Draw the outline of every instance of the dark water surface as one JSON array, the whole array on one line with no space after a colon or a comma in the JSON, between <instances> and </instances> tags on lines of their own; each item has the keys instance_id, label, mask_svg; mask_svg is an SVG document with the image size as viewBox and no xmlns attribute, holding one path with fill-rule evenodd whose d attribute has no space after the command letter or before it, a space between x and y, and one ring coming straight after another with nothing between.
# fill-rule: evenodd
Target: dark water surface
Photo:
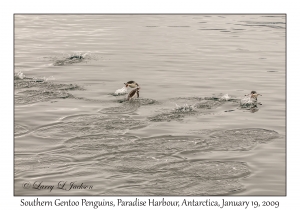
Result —
<instances>
[{"instance_id":1,"label":"dark water surface","mask_svg":"<svg viewBox=\"0 0 300 210\"><path fill-rule=\"evenodd\" d=\"M242 15L56 15L15 15L15 155L14 159L15 195L285 195L285 151L286 147L285 140L285 16ZM114 92L130 80L136 80L141 87L139 100L125 101L126 95L115 96ZM94 187L92 189L52 190L31 188L52 185L56 187L60 181L67 182L65 187L72 182ZM252 89L260 93L256 106L241 107L240 102ZM30 187L23 185L30 181Z\"/></svg>"}]
</instances>

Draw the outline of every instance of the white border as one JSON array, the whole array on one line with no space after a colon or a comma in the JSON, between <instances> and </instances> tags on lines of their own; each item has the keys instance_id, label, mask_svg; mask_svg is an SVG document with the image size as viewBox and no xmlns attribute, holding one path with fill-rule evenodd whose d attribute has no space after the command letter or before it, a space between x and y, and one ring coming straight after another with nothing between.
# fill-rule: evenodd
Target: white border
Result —
<instances>
[{"instance_id":1,"label":"white border","mask_svg":"<svg viewBox=\"0 0 300 210\"><path fill-rule=\"evenodd\" d=\"M1 31L0 35L1 49L1 75L2 77L0 90L2 99L1 106L1 120L2 141L1 152L1 182L0 189L1 195L0 206L16 209L21 209L20 204L21 197L13 197L13 137L13 75L13 14L16 13L287 13L287 46L288 54L287 58L288 100L288 113L287 117L288 121L287 147L288 151L287 184L287 197L223 197L227 200L280 200L280 207L277 209L285 209L289 207L298 207L298 198L297 194L299 186L298 181L299 178L298 159L299 140L296 134L299 105L293 98L297 98L298 92L297 84L299 80L298 73L300 71L299 64L299 55L298 51L299 47L299 13L296 1L263 1L259 0L245 1L236 0L232 1L226 1L222 0L214 1L210 0L200 1L162 1L156 0L148 1L134 0L83 1L72 0L64 1L53 0L45 1L4 0L1 4L1 16L0 23ZM66 200L71 199L79 201L80 197L63 197L62 199ZM41 197L42 200L53 200L57 197ZM219 201L222 197L204 197ZM97 200L97 197L85 197L91 200ZM32 200L36 197L24 197L28 199ZM174 201L183 197L175 197ZM169 200L173 197L167 197Z\"/></svg>"}]
</instances>

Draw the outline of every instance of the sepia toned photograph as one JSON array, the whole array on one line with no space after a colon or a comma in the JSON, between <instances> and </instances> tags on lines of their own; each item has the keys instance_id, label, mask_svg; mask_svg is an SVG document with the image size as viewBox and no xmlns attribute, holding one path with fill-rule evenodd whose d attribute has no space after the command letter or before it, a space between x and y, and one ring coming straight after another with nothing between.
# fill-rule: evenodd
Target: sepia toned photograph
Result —
<instances>
[{"instance_id":1,"label":"sepia toned photograph","mask_svg":"<svg viewBox=\"0 0 300 210\"><path fill-rule=\"evenodd\" d=\"M286 14L14 14L14 174L14 196L286 196ZM108 206L113 205L108 201L102 200Z\"/></svg>"}]
</instances>

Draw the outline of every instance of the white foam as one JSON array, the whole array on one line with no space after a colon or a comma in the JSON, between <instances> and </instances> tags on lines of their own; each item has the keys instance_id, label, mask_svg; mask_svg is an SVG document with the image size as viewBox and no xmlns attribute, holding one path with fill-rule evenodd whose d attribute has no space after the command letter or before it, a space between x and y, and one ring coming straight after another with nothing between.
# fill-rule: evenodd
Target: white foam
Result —
<instances>
[{"instance_id":1,"label":"white foam","mask_svg":"<svg viewBox=\"0 0 300 210\"><path fill-rule=\"evenodd\" d=\"M224 95L219 99L224 100L228 101L231 97L227 94Z\"/></svg>"},{"instance_id":2,"label":"white foam","mask_svg":"<svg viewBox=\"0 0 300 210\"><path fill-rule=\"evenodd\" d=\"M255 101L254 98L251 98L251 95L246 95L242 100L241 98L240 105L242 106L246 106L253 105Z\"/></svg>"},{"instance_id":3,"label":"white foam","mask_svg":"<svg viewBox=\"0 0 300 210\"><path fill-rule=\"evenodd\" d=\"M124 85L124 87L115 91L114 95L122 95L127 94L127 89Z\"/></svg>"},{"instance_id":4,"label":"white foam","mask_svg":"<svg viewBox=\"0 0 300 210\"><path fill-rule=\"evenodd\" d=\"M20 71L15 75L20 79L24 79L25 78L25 74L24 74Z\"/></svg>"},{"instance_id":5,"label":"white foam","mask_svg":"<svg viewBox=\"0 0 300 210\"><path fill-rule=\"evenodd\" d=\"M176 112L190 112L195 111L195 109L193 105L185 104L181 106L180 106L175 103L176 107L174 110Z\"/></svg>"},{"instance_id":6,"label":"white foam","mask_svg":"<svg viewBox=\"0 0 300 210\"><path fill-rule=\"evenodd\" d=\"M51 81L56 79L52 76L49 77L45 78L47 77L43 77L43 80L47 82L47 81Z\"/></svg>"}]
</instances>

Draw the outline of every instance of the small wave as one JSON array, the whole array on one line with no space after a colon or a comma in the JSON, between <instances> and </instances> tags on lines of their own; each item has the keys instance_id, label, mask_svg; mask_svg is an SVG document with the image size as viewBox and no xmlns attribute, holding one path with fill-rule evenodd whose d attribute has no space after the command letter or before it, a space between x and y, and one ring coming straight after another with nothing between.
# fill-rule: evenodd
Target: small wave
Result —
<instances>
[{"instance_id":1,"label":"small wave","mask_svg":"<svg viewBox=\"0 0 300 210\"><path fill-rule=\"evenodd\" d=\"M20 91L16 93L15 94L15 103L18 104L30 104L32 103L48 101L54 99L58 99L75 98L75 97L67 91L78 90L84 90L82 87L76 84L58 84L53 82L54 78L55 77L51 77L45 78L46 77L42 78L25 78L21 80L19 79L14 80L14 83L15 89L28 89L26 90Z\"/></svg>"},{"instance_id":2,"label":"small wave","mask_svg":"<svg viewBox=\"0 0 300 210\"><path fill-rule=\"evenodd\" d=\"M243 186L239 181L240 178L246 177L251 173L249 168L246 163L234 161L203 161L199 160L191 161L178 161L171 156L159 158L152 158L147 155L139 155L126 153L118 156L119 157L109 160L110 164L116 167L118 172L133 174L142 174L146 181L138 185L139 188L135 190L140 194L144 195L221 195L228 194L242 190ZM119 187L106 193L110 195L126 193Z\"/></svg>"},{"instance_id":3,"label":"small wave","mask_svg":"<svg viewBox=\"0 0 300 210\"><path fill-rule=\"evenodd\" d=\"M176 175L180 176L180 174L184 174L190 177L196 177L200 179L213 180L218 179L216 180L226 179L239 178L247 176L251 173L246 163L242 162L232 161L179 161L181 162L164 163L156 168L160 170L172 173L172 175Z\"/></svg>"},{"instance_id":4,"label":"small wave","mask_svg":"<svg viewBox=\"0 0 300 210\"><path fill-rule=\"evenodd\" d=\"M182 97L171 99L174 101L180 100L187 101L188 101L195 104L199 103L204 104L206 104L212 108L222 104L227 101L230 102L236 102L240 100L236 99L232 98L234 97L227 95L229 94L219 94L221 95L206 97Z\"/></svg>"},{"instance_id":5,"label":"small wave","mask_svg":"<svg viewBox=\"0 0 300 210\"><path fill-rule=\"evenodd\" d=\"M279 136L278 132L274 131L275 130L270 130L259 128L246 128L244 129L233 129L213 132L210 136L216 138L216 137L226 139L237 139L235 140L241 139L239 140L245 139L252 140L259 143L264 143L276 138L280 137Z\"/></svg>"},{"instance_id":6,"label":"small wave","mask_svg":"<svg viewBox=\"0 0 300 210\"><path fill-rule=\"evenodd\" d=\"M26 127L18 124L15 124L14 129L14 134L15 136L19 136L25 134L29 131Z\"/></svg>"},{"instance_id":7,"label":"small wave","mask_svg":"<svg viewBox=\"0 0 300 210\"><path fill-rule=\"evenodd\" d=\"M199 102L194 105L195 108L205 110L216 108L222 105L224 103L218 100L214 101L216 100L204 100L200 102Z\"/></svg>"},{"instance_id":8,"label":"small wave","mask_svg":"<svg viewBox=\"0 0 300 210\"><path fill-rule=\"evenodd\" d=\"M72 159L69 155L68 157L62 154L40 153L41 154L23 155L16 155L15 158L15 173L21 173L25 171L26 171L26 176L37 176L41 177L44 176L48 176L52 173L55 174L59 174L66 173L69 165L72 161Z\"/></svg>"},{"instance_id":9,"label":"small wave","mask_svg":"<svg viewBox=\"0 0 300 210\"><path fill-rule=\"evenodd\" d=\"M158 196L164 195L173 196L213 196L220 195L222 196L227 195L231 195L234 193L240 192L244 190L244 186L240 183L239 179L210 180L200 180L196 177L184 177L171 176L167 177L163 177L147 181L147 185L139 186L139 191L145 191L139 194ZM127 194L125 190L123 194ZM115 193L118 195L122 193Z\"/></svg>"},{"instance_id":10,"label":"small wave","mask_svg":"<svg viewBox=\"0 0 300 210\"><path fill-rule=\"evenodd\" d=\"M43 102L55 99L62 99L71 98L75 98L73 95L65 91L60 91L42 90L28 90L20 92L16 95L15 96L15 103L20 105L21 104L30 104L39 102Z\"/></svg>"},{"instance_id":11,"label":"small wave","mask_svg":"<svg viewBox=\"0 0 300 210\"><path fill-rule=\"evenodd\" d=\"M66 90L84 90L84 88L76 84L62 84L54 83L55 78L52 76L48 77L41 77L43 78L35 77L30 78L28 77L23 78L25 79L20 80L18 79L14 80L14 85L16 89L29 88L35 87L38 88L51 89L51 90L55 89Z\"/></svg>"},{"instance_id":12,"label":"small wave","mask_svg":"<svg viewBox=\"0 0 300 210\"><path fill-rule=\"evenodd\" d=\"M95 59L94 56L90 55L92 54L88 52L73 52L75 53L67 54L63 54L62 56L56 57L51 58L51 61L53 61L53 65L55 66L59 66L68 65L79 63L89 60L91 60Z\"/></svg>"},{"instance_id":13,"label":"small wave","mask_svg":"<svg viewBox=\"0 0 300 210\"><path fill-rule=\"evenodd\" d=\"M150 105L159 104L159 102L153 99L143 98L137 98L139 99L135 99L136 102L137 100L140 104L141 105Z\"/></svg>"},{"instance_id":14,"label":"small wave","mask_svg":"<svg viewBox=\"0 0 300 210\"><path fill-rule=\"evenodd\" d=\"M188 112L192 112L196 111L194 106L193 105L185 104L180 106L180 105L175 104L176 106L176 108L172 111L179 113L177 112L181 112L185 113Z\"/></svg>"},{"instance_id":15,"label":"small wave","mask_svg":"<svg viewBox=\"0 0 300 210\"><path fill-rule=\"evenodd\" d=\"M81 158L90 158L94 157L95 158L100 156L98 155L104 156L102 155L113 153L117 151L125 151L130 150L135 147L134 143L138 138L134 136L120 135L116 135L108 134L110 135L101 134L99 135L90 135L72 138L65 141L64 146L68 148L68 152L71 156L76 154L76 159Z\"/></svg>"},{"instance_id":16,"label":"small wave","mask_svg":"<svg viewBox=\"0 0 300 210\"><path fill-rule=\"evenodd\" d=\"M194 150L198 150L221 151L241 151L250 150L259 144L266 143L272 140L281 137L276 131L258 128L246 128L244 129L218 130L213 130L201 131L195 131L191 133L196 134L200 134L199 138L193 138L193 141L195 141Z\"/></svg>"},{"instance_id":17,"label":"small wave","mask_svg":"<svg viewBox=\"0 0 300 210\"><path fill-rule=\"evenodd\" d=\"M161 122L165 121L169 122L174 120L177 121L182 121L184 117L188 116L192 116L198 114L202 114L198 112L190 105L183 105L185 106L180 106L176 108L171 111L161 113L151 117L148 117L149 120L155 122Z\"/></svg>"},{"instance_id":18,"label":"small wave","mask_svg":"<svg viewBox=\"0 0 300 210\"><path fill-rule=\"evenodd\" d=\"M139 98L132 100L128 101L127 99L118 99L117 101L122 104L121 106L113 107L108 107L103 109L99 111L100 113L109 114L122 114L135 112L141 106L149 105L153 105L158 103L156 100L144 98Z\"/></svg>"},{"instance_id":19,"label":"small wave","mask_svg":"<svg viewBox=\"0 0 300 210\"><path fill-rule=\"evenodd\" d=\"M109 133L113 134L115 133L120 134L132 129L136 129L138 128L145 127L149 124L144 121L136 120L130 117L126 116L114 116L110 115L110 116L101 115L97 114L98 115L87 115L77 116L66 118L61 122L44 126L34 131L33 134L40 137L47 138L62 139L66 139L78 136L93 135L98 134Z\"/></svg>"},{"instance_id":20,"label":"small wave","mask_svg":"<svg viewBox=\"0 0 300 210\"><path fill-rule=\"evenodd\" d=\"M184 117L188 116L206 114L204 111L217 107L223 104L224 103L219 100L219 98L206 98L204 99L196 97L193 97L189 98L179 98L173 99L171 100L176 101L175 105L176 107L170 111L164 112L149 118L150 121L159 122L166 121L170 121L174 120L178 121L182 121ZM189 102L182 105L178 105L176 102L178 102L179 101L185 101ZM202 112L198 112L201 110Z\"/></svg>"},{"instance_id":21,"label":"small wave","mask_svg":"<svg viewBox=\"0 0 300 210\"><path fill-rule=\"evenodd\" d=\"M141 104L139 105L148 105L155 104L159 104L159 102L157 100L145 98L135 98L134 100L130 100L130 102L134 102L132 103L137 102ZM119 103L123 103L128 102L127 98L121 98L123 99L118 99L117 102Z\"/></svg>"},{"instance_id":22,"label":"small wave","mask_svg":"<svg viewBox=\"0 0 300 210\"><path fill-rule=\"evenodd\" d=\"M191 153L194 151L241 151L250 150L259 144L266 143L272 140L281 137L276 131L264 129L256 128L246 128L244 129L220 130L209 130L193 131L192 135L186 136L157 136L148 138L144 138L138 141L137 140L137 145L140 141L144 150L150 150L150 148L155 149L155 151L162 152L170 154L171 153L183 152L184 153ZM161 142L158 144L154 143L156 142Z\"/></svg>"},{"instance_id":23,"label":"small wave","mask_svg":"<svg viewBox=\"0 0 300 210\"><path fill-rule=\"evenodd\" d=\"M284 29L286 28L284 24L280 25L278 25L282 23L274 23L276 24L270 23L261 23L257 22L253 23L247 22L249 23L241 24L236 24L234 25L247 26L253 27L251 26L260 27L265 27L277 29Z\"/></svg>"},{"instance_id":24,"label":"small wave","mask_svg":"<svg viewBox=\"0 0 300 210\"><path fill-rule=\"evenodd\" d=\"M110 107L102 109L100 112L106 114L119 114L130 113L134 112L140 107L140 103L136 101L124 101L121 106L115 107Z\"/></svg>"},{"instance_id":25,"label":"small wave","mask_svg":"<svg viewBox=\"0 0 300 210\"><path fill-rule=\"evenodd\" d=\"M236 99L232 99L228 94L226 94L219 97L214 96L212 97L206 97L202 98L198 97L194 97L182 98L182 97L171 99L171 100L175 102L176 107L170 111L161 113L155 116L149 118L150 121L158 122L175 120L180 121L186 116L197 115L204 115L208 113L210 109L216 108L222 105L226 102L231 102L235 103L237 101ZM176 104L179 102L184 102L183 106Z\"/></svg>"},{"instance_id":26,"label":"small wave","mask_svg":"<svg viewBox=\"0 0 300 210\"><path fill-rule=\"evenodd\" d=\"M148 117L149 120L153 122L162 122L166 121L169 122L173 120L180 121L182 121L185 116L185 114L181 113L176 113L170 112L172 113L163 113L150 117Z\"/></svg>"}]
</instances>

